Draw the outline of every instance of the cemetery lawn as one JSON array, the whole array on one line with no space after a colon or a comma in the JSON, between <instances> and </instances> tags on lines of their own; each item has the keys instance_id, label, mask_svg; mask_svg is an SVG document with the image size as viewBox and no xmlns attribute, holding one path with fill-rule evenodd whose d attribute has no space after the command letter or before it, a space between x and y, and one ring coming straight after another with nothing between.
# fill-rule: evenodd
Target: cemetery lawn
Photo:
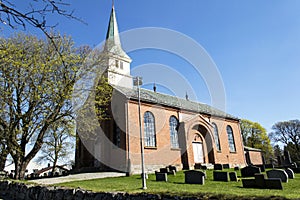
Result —
<instances>
[{"instance_id":1,"label":"cemetery lawn","mask_svg":"<svg viewBox=\"0 0 300 200\"><path fill-rule=\"evenodd\" d=\"M256 196L271 197L277 196L292 199L300 198L300 174L295 174L295 179L289 179L288 183L282 183L284 190L257 189L245 188L242 187L242 182L223 182L213 181L213 170L206 170L207 178L205 181L205 185L189 184L184 184L184 172L182 171L177 172L176 176L168 175L168 182L155 182L155 174L149 174L147 181L147 190L142 190L142 181L139 175L135 175L128 177L109 178L78 181L57 184L57 186L62 186L74 188L78 188L79 187L86 190L91 190L95 192L119 192L138 193L145 192L153 194L162 194L184 196L201 196L205 195L207 197L214 196L218 196L229 199L234 196L245 197L252 197ZM239 170L237 173L238 177L240 176ZM230 169L229 171L234 171Z\"/></svg>"}]
</instances>

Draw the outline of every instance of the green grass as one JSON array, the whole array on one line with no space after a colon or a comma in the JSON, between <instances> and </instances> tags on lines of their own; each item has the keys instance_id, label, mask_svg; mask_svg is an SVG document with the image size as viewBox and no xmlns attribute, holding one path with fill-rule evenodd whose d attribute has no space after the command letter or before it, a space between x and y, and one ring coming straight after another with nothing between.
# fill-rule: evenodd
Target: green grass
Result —
<instances>
[{"instance_id":1,"label":"green grass","mask_svg":"<svg viewBox=\"0 0 300 200\"><path fill-rule=\"evenodd\" d=\"M155 182L155 174L150 174L147 183L147 190L145 191L141 189L142 181L139 175L135 175L128 177L109 178L79 181L58 184L58 186L62 186L75 188L79 187L86 190L91 190L97 192L121 192L136 193L145 192L150 193L175 195L186 196L201 196L205 194L209 196L214 195L224 195L228 197L235 195L247 197L260 196L266 197L277 196L293 199L300 198L300 174L296 174L295 179L289 179L289 183L283 183L283 190L255 189L243 188L241 181L237 182L219 182L213 181L213 170L207 170L207 178L205 181L205 185L184 184L184 175L183 171L177 172L176 176L168 175L168 182Z\"/></svg>"}]
</instances>

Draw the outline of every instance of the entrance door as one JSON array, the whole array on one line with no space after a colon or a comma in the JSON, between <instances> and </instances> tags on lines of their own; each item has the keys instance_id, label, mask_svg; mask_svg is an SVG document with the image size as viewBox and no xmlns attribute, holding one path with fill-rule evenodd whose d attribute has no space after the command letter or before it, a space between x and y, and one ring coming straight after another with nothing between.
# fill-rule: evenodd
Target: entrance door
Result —
<instances>
[{"instance_id":1,"label":"entrance door","mask_svg":"<svg viewBox=\"0 0 300 200\"><path fill-rule=\"evenodd\" d=\"M192 145L193 145L194 161L196 163L204 163L203 152L203 144L199 142L193 142Z\"/></svg>"}]
</instances>

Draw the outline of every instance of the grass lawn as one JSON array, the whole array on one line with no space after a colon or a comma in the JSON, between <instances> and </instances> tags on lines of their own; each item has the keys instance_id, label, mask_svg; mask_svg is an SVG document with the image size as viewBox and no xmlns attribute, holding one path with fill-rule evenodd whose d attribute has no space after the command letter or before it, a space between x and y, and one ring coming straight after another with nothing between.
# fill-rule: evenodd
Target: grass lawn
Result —
<instances>
[{"instance_id":1,"label":"grass lawn","mask_svg":"<svg viewBox=\"0 0 300 200\"><path fill-rule=\"evenodd\" d=\"M241 181L237 182L219 182L213 181L213 170L207 170L206 172L208 177L205 181L205 185L184 184L184 175L183 171L177 172L176 176L168 175L168 182L155 182L155 174L150 174L147 183L147 190L145 191L141 189L142 181L139 175L134 175L130 177L107 178L81 181L77 181L59 184L57 185L75 188L79 187L86 190L91 190L95 192L121 192L136 193L143 192L161 194L161 193L174 195L189 196L196 196L201 194L214 195L224 195L229 196L233 195L244 196L262 196L266 197L277 196L285 197L291 199L300 198L300 174L296 174L295 179L289 179L289 183L283 183L283 190L255 189L243 188ZM237 176L240 176L239 171Z\"/></svg>"}]
</instances>

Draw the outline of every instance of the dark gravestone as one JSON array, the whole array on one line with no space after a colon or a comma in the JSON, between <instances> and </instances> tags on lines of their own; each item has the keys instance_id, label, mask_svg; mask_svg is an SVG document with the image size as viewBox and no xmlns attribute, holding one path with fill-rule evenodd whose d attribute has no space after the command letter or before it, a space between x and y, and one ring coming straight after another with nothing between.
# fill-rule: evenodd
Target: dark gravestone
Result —
<instances>
[{"instance_id":1,"label":"dark gravestone","mask_svg":"<svg viewBox=\"0 0 300 200\"><path fill-rule=\"evenodd\" d=\"M173 171L177 172L177 170L176 166L169 165L169 167L168 165L169 171L175 170Z\"/></svg>"},{"instance_id":2,"label":"dark gravestone","mask_svg":"<svg viewBox=\"0 0 300 200\"><path fill-rule=\"evenodd\" d=\"M223 165L221 164L214 164L214 170L223 170Z\"/></svg>"},{"instance_id":3,"label":"dark gravestone","mask_svg":"<svg viewBox=\"0 0 300 200\"><path fill-rule=\"evenodd\" d=\"M291 169L292 169L294 173L300 173L300 168L296 168L292 167Z\"/></svg>"},{"instance_id":4,"label":"dark gravestone","mask_svg":"<svg viewBox=\"0 0 300 200\"><path fill-rule=\"evenodd\" d=\"M213 180L216 181L223 181L228 182L229 178L228 180L228 172L214 171L213 174Z\"/></svg>"},{"instance_id":5,"label":"dark gravestone","mask_svg":"<svg viewBox=\"0 0 300 200\"><path fill-rule=\"evenodd\" d=\"M272 164L265 164L265 168L267 169L270 168L268 169L273 169L274 167L274 165Z\"/></svg>"},{"instance_id":6,"label":"dark gravestone","mask_svg":"<svg viewBox=\"0 0 300 200\"><path fill-rule=\"evenodd\" d=\"M271 179L267 179L265 180L266 188L269 189L281 189L281 190L283 189L281 179L277 178L269 178Z\"/></svg>"},{"instance_id":7,"label":"dark gravestone","mask_svg":"<svg viewBox=\"0 0 300 200\"><path fill-rule=\"evenodd\" d=\"M202 171L203 170L207 170L207 166L206 165L202 165L204 166L201 166Z\"/></svg>"},{"instance_id":8,"label":"dark gravestone","mask_svg":"<svg viewBox=\"0 0 300 200\"><path fill-rule=\"evenodd\" d=\"M163 181L167 182L167 173L155 172L156 177L156 181Z\"/></svg>"},{"instance_id":9,"label":"dark gravestone","mask_svg":"<svg viewBox=\"0 0 300 200\"><path fill-rule=\"evenodd\" d=\"M201 171L192 170L184 172L185 174L185 183L192 184L199 184L204 185L204 181L206 174L203 172Z\"/></svg>"},{"instance_id":10,"label":"dark gravestone","mask_svg":"<svg viewBox=\"0 0 300 200\"><path fill-rule=\"evenodd\" d=\"M293 170L289 168L287 168L288 169L285 169L286 174L287 173L289 179L294 179L295 177Z\"/></svg>"},{"instance_id":11,"label":"dark gravestone","mask_svg":"<svg viewBox=\"0 0 300 200\"><path fill-rule=\"evenodd\" d=\"M194 165L194 169L201 169L201 164L197 163Z\"/></svg>"},{"instance_id":12,"label":"dark gravestone","mask_svg":"<svg viewBox=\"0 0 300 200\"><path fill-rule=\"evenodd\" d=\"M283 170L279 169L275 169L267 171L267 174L268 178L280 178L282 182L288 182L288 177L287 173Z\"/></svg>"},{"instance_id":13,"label":"dark gravestone","mask_svg":"<svg viewBox=\"0 0 300 200\"><path fill-rule=\"evenodd\" d=\"M240 170L241 169L237 166L235 166L234 169L236 171Z\"/></svg>"},{"instance_id":14,"label":"dark gravestone","mask_svg":"<svg viewBox=\"0 0 300 200\"><path fill-rule=\"evenodd\" d=\"M282 164L281 160L281 156L277 156L278 167L279 166L283 165Z\"/></svg>"},{"instance_id":15,"label":"dark gravestone","mask_svg":"<svg viewBox=\"0 0 300 200\"><path fill-rule=\"evenodd\" d=\"M265 188L266 186L265 180L266 178L265 174L254 174L255 181L258 188Z\"/></svg>"},{"instance_id":16,"label":"dark gravestone","mask_svg":"<svg viewBox=\"0 0 300 200\"><path fill-rule=\"evenodd\" d=\"M236 181L234 182L238 181L237 174L236 172L229 172L229 175L230 181Z\"/></svg>"},{"instance_id":17,"label":"dark gravestone","mask_svg":"<svg viewBox=\"0 0 300 200\"><path fill-rule=\"evenodd\" d=\"M223 169L229 169L230 167L230 165L228 164L223 164Z\"/></svg>"},{"instance_id":18,"label":"dark gravestone","mask_svg":"<svg viewBox=\"0 0 300 200\"><path fill-rule=\"evenodd\" d=\"M255 179L242 179L242 184L244 188L257 188L256 182Z\"/></svg>"},{"instance_id":19,"label":"dark gravestone","mask_svg":"<svg viewBox=\"0 0 300 200\"><path fill-rule=\"evenodd\" d=\"M241 169L241 176L244 177L254 177L254 174L258 173L262 173L261 172L260 168L253 166L248 166Z\"/></svg>"},{"instance_id":20,"label":"dark gravestone","mask_svg":"<svg viewBox=\"0 0 300 200\"><path fill-rule=\"evenodd\" d=\"M291 159L289 151L284 151L284 164L288 166L291 165L292 162Z\"/></svg>"},{"instance_id":21,"label":"dark gravestone","mask_svg":"<svg viewBox=\"0 0 300 200\"><path fill-rule=\"evenodd\" d=\"M169 173L169 168L160 168L160 172L163 173Z\"/></svg>"},{"instance_id":22,"label":"dark gravestone","mask_svg":"<svg viewBox=\"0 0 300 200\"><path fill-rule=\"evenodd\" d=\"M254 165L252 166L259 167L261 171L261 172L265 172L265 165Z\"/></svg>"}]
</instances>

